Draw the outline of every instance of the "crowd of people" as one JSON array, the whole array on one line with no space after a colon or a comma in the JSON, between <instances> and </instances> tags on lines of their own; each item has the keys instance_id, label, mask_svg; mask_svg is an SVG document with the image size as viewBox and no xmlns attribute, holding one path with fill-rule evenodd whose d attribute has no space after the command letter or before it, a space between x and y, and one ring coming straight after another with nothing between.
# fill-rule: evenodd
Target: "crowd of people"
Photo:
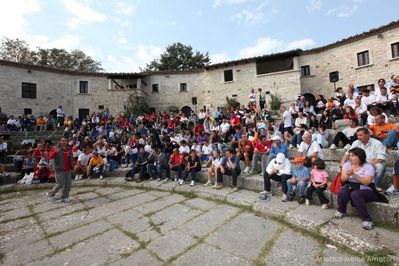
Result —
<instances>
[{"instance_id":1,"label":"crowd of people","mask_svg":"<svg viewBox=\"0 0 399 266\"><path fill-rule=\"evenodd\" d=\"M394 76L387 85L384 79L378 79L378 86L360 91L351 84L345 93L341 87L327 100L320 94L314 103L299 94L298 100L289 106L281 105L279 119L273 119L266 108L258 108L254 90L250 93L248 106L227 109L218 107L214 112L204 109L197 113L155 113L126 117L120 114L115 117L107 112L94 113L81 121L70 116L66 120L62 107L58 107L54 126L65 131L61 141L55 145L49 140L37 140L32 146L24 145L16 152L16 163L22 177L32 172L40 182L57 181L57 185L48 195L52 202L58 189L64 188L62 199L68 203L71 180L74 176L75 180L97 176L103 180L107 171L119 167L127 169L126 182L140 182L148 179L163 182L174 181L183 186L189 178L191 187L197 185L198 173L206 167L208 180L205 185L219 189L223 187L223 175L231 176L234 191L239 190L237 180L239 175L260 174L264 180L264 190L259 194L262 198L272 196L270 179L280 182L283 194L282 201L292 201L298 193L298 203L309 205L315 191L323 209L329 208L329 202L324 193L328 186L329 174L323 157L323 148L337 149L340 145L347 151L341 163L343 186L338 195L337 219L345 215L347 202L352 201L363 221L363 228L371 229L373 225L366 206L366 202L377 201L386 168L387 150L398 146L398 127L388 121L390 116L395 116L398 108L399 76ZM19 121L11 116L0 126L5 130L48 130L49 121L45 116L37 118L23 116ZM395 160L392 184L384 193L388 196L399 195L399 161ZM343 119L346 127L338 129L331 143L328 136L335 124ZM0 140L0 172L7 149L4 140ZM293 161L289 160L288 151L296 146L297 153ZM64 174L73 171L71 175Z\"/></svg>"}]
</instances>

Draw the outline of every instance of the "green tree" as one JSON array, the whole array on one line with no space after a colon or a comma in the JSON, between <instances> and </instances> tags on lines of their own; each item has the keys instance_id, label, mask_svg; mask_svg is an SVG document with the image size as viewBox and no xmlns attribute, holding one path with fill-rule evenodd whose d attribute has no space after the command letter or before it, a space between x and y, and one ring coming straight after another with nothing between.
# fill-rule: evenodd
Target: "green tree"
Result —
<instances>
[{"instance_id":1,"label":"green tree","mask_svg":"<svg viewBox=\"0 0 399 266\"><path fill-rule=\"evenodd\" d=\"M134 94L130 94L127 100L126 104L125 117L130 117L131 114L138 115L140 115L145 114L150 112L150 108L144 97L137 95L137 93L132 93Z\"/></svg>"},{"instance_id":2,"label":"green tree","mask_svg":"<svg viewBox=\"0 0 399 266\"><path fill-rule=\"evenodd\" d=\"M45 49L38 47L36 51L32 51L29 46L25 41L17 39L14 40L6 38L2 42L0 48L0 59L4 60L37 65L57 68L71 70L91 72L98 72L102 70L101 63L92 59L91 57L86 55L82 50L73 50L69 52L64 49L53 48L51 49Z\"/></svg>"},{"instance_id":3,"label":"green tree","mask_svg":"<svg viewBox=\"0 0 399 266\"><path fill-rule=\"evenodd\" d=\"M271 98L269 103L270 103L271 110L279 110L280 107L282 103L281 97L276 93L277 94L270 94Z\"/></svg>"},{"instance_id":4,"label":"green tree","mask_svg":"<svg viewBox=\"0 0 399 266\"><path fill-rule=\"evenodd\" d=\"M210 63L208 52L203 54L198 51L193 52L193 48L189 45L185 45L179 42L167 46L166 50L161 56L159 60L154 60L148 64L144 70L147 71L165 71L172 70L176 71L183 70L199 69L202 68Z\"/></svg>"}]
</instances>

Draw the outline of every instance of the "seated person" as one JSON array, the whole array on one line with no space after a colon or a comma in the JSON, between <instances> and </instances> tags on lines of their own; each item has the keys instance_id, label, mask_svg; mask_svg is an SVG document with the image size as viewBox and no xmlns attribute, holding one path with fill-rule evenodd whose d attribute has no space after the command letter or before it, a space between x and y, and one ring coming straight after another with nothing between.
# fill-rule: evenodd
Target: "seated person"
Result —
<instances>
[{"instance_id":1,"label":"seated person","mask_svg":"<svg viewBox=\"0 0 399 266\"><path fill-rule=\"evenodd\" d=\"M149 164L149 153L145 151L144 147L140 145L138 159L136 165L129 171L128 176L124 179L127 181L132 181L136 180L136 182L140 182L146 179L147 167L148 162ZM136 173L139 173L139 179L134 179Z\"/></svg>"},{"instance_id":2,"label":"seated person","mask_svg":"<svg viewBox=\"0 0 399 266\"><path fill-rule=\"evenodd\" d=\"M323 125L319 125L317 129L312 135L312 142L315 141L318 143L321 148L327 148L328 146L328 139L329 135L326 129Z\"/></svg>"},{"instance_id":3,"label":"seated person","mask_svg":"<svg viewBox=\"0 0 399 266\"><path fill-rule=\"evenodd\" d=\"M391 123L386 123L385 120L384 116L380 114L380 115L375 116L375 124L370 126L370 131L372 132L372 136L376 138L382 142L387 148L390 148L395 146L397 142L397 138L399 130L397 126L395 124Z\"/></svg>"},{"instance_id":4,"label":"seated person","mask_svg":"<svg viewBox=\"0 0 399 266\"><path fill-rule=\"evenodd\" d=\"M149 174L150 178L155 179L156 177L159 182L161 180L163 175L162 173L165 172L165 181L168 181L170 178L170 172L168 164L168 161L165 153L163 152L161 147L156 147L155 150L154 159L154 163L147 164L147 173Z\"/></svg>"},{"instance_id":5,"label":"seated person","mask_svg":"<svg viewBox=\"0 0 399 266\"><path fill-rule=\"evenodd\" d=\"M324 209L328 209L328 205L329 201L324 194L324 190L327 188L328 178L329 175L325 169L325 163L322 159L318 158L312 162L312 164L313 168L310 173L311 177L310 185L307 189L306 194L306 205L310 205L310 203L312 199L312 195L315 191L317 195L321 204L321 208Z\"/></svg>"},{"instance_id":6,"label":"seated person","mask_svg":"<svg viewBox=\"0 0 399 266\"><path fill-rule=\"evenodd\" d=\"M84 177L87 177L88 173L88 165L90 160L92 156L91 152L91 148L88 146L86 146L83 151L78 157L74 170L75 174L75 180L80 180Z\"/></svg>"},{"instance_id":7,"label":"seated person","mask_svg":"<svg viewBox=\"0 0 399 266\"><path fill-rule=\"evenodd\" d=\"M206 186L212 185L212 181L215 177L217 168L220 166L222 159L220 155L220 151L213 151L213 154L211 158L206 164L207 167L209 167L207 170L208 181L205 183L205 187ZM217 182L216 181L215 184L215 188L217 184Z\"/></svg>"},{"instance_id":8,"label":"seated person","mask_svg":"<svg viewBox=\"0 0 399 266\"><path fill-rule=\"evenodd\" d=\"M267 158L269 151L268 142L267 144L267 139L265 136L261 135L258 140L255 144L253 156L252 161L252 168L249 172L249 174L253 174L256 170L256 166L258 161L260 160L261 162L261 175L262 177L266 169L267 165Z\"/></svg>"},{"instance_id":9,"label":"seated person","mask_svg":"<svg viewBox=\"0 0 399 266\"><path fill-rule=\"evenodd\" d=\"M271 137L272 143L272 145L271 146L268 160L269 162L276 157L278 153L282 153L286 156L284 157L288 157L288 151L287 146L282 140L280 136L276 135L275 135Z\"/></svg>"},{"instance_id":10,"label":"seated person","mask_svg":"<svg viewBox=\"0 0 399 266\"><path fill-rule=\"evenodd\" d=\"M89 162L89 166L88 173L89 171L88 179L90 179L94 173L99 173L100 177L99 176L100 180L102 180L104 176L104 160L97 150L93 150L93 155Z\"/></svg>"},{"instance_id":11,"label":"seated person","mask_svg":"<svg viewBox=\"0 0 399 266\"><path fill-rule=\"evenodd\" d=\"M394 171L392 179L392 184L384 193L385 195L390 196L395 196L399 195L399 159L396 159L394 163ZM399 141L398 144L399 146Z\"/></svg>"},{"instance_id":12,"label":"seated person","mask_svg":"<svg viewBox=\"0 0 399 266\"><path fill-rule=\"evenodd\" d=\"M212 155L212 151L213 151L212 145L209 144L209 141L205 141L205 142L202 146L200 155L199 155L202 162L207 162Z\"/></svg>"},{"instance_id":13,"label":"seated person","mask_svg":"<svg viewBox=\"0 0 399 266\"><path fill-rule=\"evenodd\" d=\"M196 176L197 172L201 171L201 163L199 158L195 150L191 150L190 153L190 154L186 160L187 161L187 165L183 173L183 179L177 184L182 185L183 185L187 179L190 172L191 176L191 182L190 186L194 187L196 180Z\"/></svg>"},{"instance_id":14,"label":"seated person","mask_svg":"<svg viewBox=\"0 0 399 266\"><path fill-rule=\"evenodd\" d=\"M272 196L270 179L281 182L282 186L282 190L283 194L282 201L287 201L287 180L292 177L291 172L291 164L290 162L283 153L278 153L276 158L272 159L268 165L263 177L264 179L264 191L259 194L265 194L269 196Z\"/></svg>"},{"instance_id":15,"label":"seated person","mask_svg":"<svg viewBox=\"0 0 399 266\"><path fill-rule=\"evenodd\" d=\"M240 159L240 160L245 162L245 167L246 167L243 172L245 173L249 173L250 169L251 171L250 164L250 159L251 161L253 156L254 150L253 144L250 140L249 142L247 135L243 134L239 143L237 150L237 155Z\"/></svg>"},{"instance_id":16,"label":"seated person","mask_svg":"<svg viewBox=\"0 0 399 266\"><path fill-rule=\"evenodd\" d=\"M385 161L387 160L387 156L386 149L382 143L378 140L370 137L370 131L366 128L359 128L356 132L358 140L354 141L351 146L351 150L356 147L363 149L366 153L366 159L368 163L374 166L374 174L375 172L374 181L378 191L383 191L379 186L384 175L386 169L386 165ZM341 168L345 163L349 158L349 153L347 152L343 157L341 161Z\"/></svg>"},{"instance_id":17,"label":"seated person","mask_svg":"<svg viewBox=\"0 0 399 266\"><path fill-rule=\"evenodd\" d=\"M233 191L238 191L237 182L238 177L241 172L240 166L240 162L239 157L234 154L234 150L229 148L226 152L225 157L224 156L220 165L216 170L217 184L215 188L219 189L223 187L223 175L232 175Z\"/></svg>"},{"instance_id":18,"label":"seated person","mask_svg":"<svg viewBox=\"0 0 399 266\"><path fill-rule=\"evenodd\" d=\"M310 175L309 170L308 168L304 166L305 161L303 157L299 156L297 156L290 162L292 163L291 170L292 177L291 178L287 180L287 199L288 201L292 201L294 197L295 194L294 187L298 187L299 192L298 203L301 204L305 203L306 189L308 187L310 179Z\"/></svg>"},{"instance_id":19,"label":"seated person","mask_svg":"<svg viewBox=\"0 0 399 266\"><path fill-rule=\"evenodd\" d=\"M182 172L184 168L184 159L182 154L180 154L177 148L174 148L172 153L169 159L169 170L173 171L177 173L177 178L175 178L175 181L181 180L182 178Z\"/></svg>"},{"instance_id":20,"label":"seated person","mask_svg":"<svg viewBox=\"0 0 399 266\"><path fill-rule=\"evenodd\" d=\"M298 149L298 153L303 157L305 157L305 166L307 167L311 167L313 161L318 158L323 159L323 156L321 148L319 144L315 141L312 142L312 137L311 133L307 132L303 135L303 140L300 145Z\"/></svg>"},{"instance_id":21,"label":"seated person","mask_svg":"<svg viewBox=\"0 0 399 266\"><path fill-rule=\"evenodd\" d=\"M374 182L374 167L366 161L366 152L360 148L356 147L349 150L349 160L345 162L342 168L342 174L341 178L343 183L338 195L338 208L336 212L335 217L339 219L345 215L347 210L347 204L351 201L361 219L363 220L362 225L363 228L369 230L373 229L372 219L367 210L367 203L379 200L378 197Z\"/></svg>"},{"instance_id":22,"label":"seated person","mask_svg":"<svg viewBox=\"0 0 399 266\"><path fill-rule=\"evenodd\" d=\"M349 119L348 123L348 127L346 127L341 131L340 131L335 135L331 146L330 145L330 150L334 150L338 147L340 142L342 142L344 149L348 150L353 142L358 139L357 138L356 132L359 127L358 126L358 119L352 118L354 119Z\"/></svg>"},{"instance_id":23,"label":"seated person","mask_svg":"<svg viewBox=\"0 0 399 266\"><path fill-rule=\"evenodd\" d=\"M28 175L32 172L34 172L35 164L35 160L32 155L32 153L30 150L27 154L27 156L23 161L21 172L20 180L21 179L26 175L24 174L28 174Z\"/></svg>"}]
</instances>

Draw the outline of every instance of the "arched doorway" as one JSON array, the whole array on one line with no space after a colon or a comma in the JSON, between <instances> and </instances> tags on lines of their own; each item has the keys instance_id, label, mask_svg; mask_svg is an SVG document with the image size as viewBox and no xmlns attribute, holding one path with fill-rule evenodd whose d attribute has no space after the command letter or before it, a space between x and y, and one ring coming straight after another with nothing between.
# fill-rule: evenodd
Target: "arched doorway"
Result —
<instances>
[{"instance_id":1,"label":"arched doorway","mask_svg":"<svg viewBox=\"0 0 399 266\"><path fill-rule=\"evenodd\" d=\"M192 110L191 109L189 106L185 106L181 109L181 113L182 112L187 116L189 116L190 115Z\"/></svg>"},{"instance_id":2,"label":"arched doorway","mask_svg":"<svg viewBox=\"0 0 399 266\"><path fill-rule=\"evenodd\" d=\"M56 114L56 109L52 109L54 110L50 111L49 116L49 118L55 119L56 121L57 112Z\"/></svg>"},{"instance_id":3,"label":"arched doorway","mask_svg":"<svg viewBox=\"0 0 399 266\"><path fill-rule=\"evenodd\" d=\"M306 98L304 99L308 100L313 106L315 104L316 98L313 94L309 93L306 93L302 95Z\"/></svg>"}]
</instances>

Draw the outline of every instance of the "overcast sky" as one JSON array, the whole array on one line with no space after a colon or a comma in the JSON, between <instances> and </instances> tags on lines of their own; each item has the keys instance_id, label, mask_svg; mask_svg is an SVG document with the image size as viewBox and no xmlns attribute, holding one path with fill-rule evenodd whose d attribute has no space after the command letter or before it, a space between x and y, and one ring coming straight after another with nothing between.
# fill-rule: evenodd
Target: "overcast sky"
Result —
<instances>
[{"instance_id":1,"label":"overcast sky","mask_svg":"<svg viewBox=\"0 0 399 266\"><path fill-rule=\"evenodd\" d=\"M179 42L190 45L196 50L209 53L212 63L216 63L299 48L304 49L321 46L383 25L398 19L398 2L393 0L236 0L52 0L1 0L0 17L0 37L19 38L27 41L32 49L38 46L45 48L81 49L96 60L101 61L106 72L134 72L159 56L168 44Z\"/></svg>"}]
</instances>

